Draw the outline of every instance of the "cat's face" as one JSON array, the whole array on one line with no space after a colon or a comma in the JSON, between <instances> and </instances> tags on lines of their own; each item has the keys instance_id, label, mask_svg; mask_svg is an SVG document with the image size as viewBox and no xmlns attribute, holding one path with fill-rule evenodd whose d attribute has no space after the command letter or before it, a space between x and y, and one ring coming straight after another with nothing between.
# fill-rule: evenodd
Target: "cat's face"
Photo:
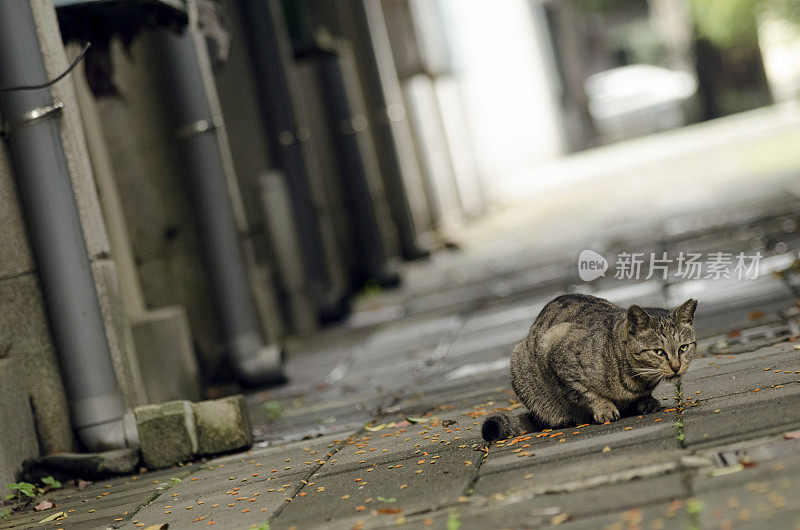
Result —
<instances>
[{"instance_id":1,"label":"cat's face","mask_svg":"<svg viewBox=\"0 0 800 530\"><path fill-rule=\"evenodd\" d=\"M693 317L697 304L696 300L690 299L674 310L652 309L645 310L633 304L627 311L628 351L629 360L638 377L645 381L656 383L662 380L675 381L686 372L696 350L696 338L693 323Z\"/></svg>"}]
</instances>

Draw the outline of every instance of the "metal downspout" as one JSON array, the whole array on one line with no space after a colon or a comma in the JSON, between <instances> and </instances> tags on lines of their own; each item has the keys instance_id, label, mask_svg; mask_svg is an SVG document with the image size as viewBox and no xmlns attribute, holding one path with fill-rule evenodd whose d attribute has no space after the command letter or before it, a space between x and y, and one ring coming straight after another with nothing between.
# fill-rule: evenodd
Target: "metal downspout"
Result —
<instances>
[{"instance_id":1,"label":"metal downspout","mask_svg":"<svg viewBox=\"0 0 800 530\"><path fill-rule=\"evenodd\" d=\"M418 174L408 175L415 170L416 160L409 160L409 150L401 147L402 141L399 122L405 120L405 110L402 104L402 94L396 74L392 68L393 60L380 2L371 2L367 0L354 0L347 5L355 21L355 30L353 36L363 67L361 75L366 85L364 96L372 118L370 123L388 201L398 233L403 259L412 260L428 257L431 252L420 245L407 180L420 178Z\"/></svg>"},{"instance_id":2,"label":"metal downspout","mask_svg":"<svg viewBox=\"0 0 800 530\"><path fill-rule=\"evenodd\" d=\"M342 180L346 194L348 207L353 217L352 229L354 234L358 256L356 263L356 273L359 280L358 285L372 280L385 287L396 286L400 281L398 274L389 267L380 229L380 223L374 204L376 199L371 192L359 137L367 127L367 119L363 116L355 117L349 99L341 60L335 49L327 50L316 48L308 54L315 63L324 86L322 95L328 117L327 121L334 144L337 162L341 169Z\"/></svg>"},{"instance_id":3,"label":"metal downspout","mask_svg":"<svg viewBox=\"0 0 800 530\"><path fill-rule=\"evenodd\" d=\"M309 179L308 170L302 144L298 136L298 127L292 95L282 47L278 16L279 7L274 0L241 0L236 3L241 14L244 31L253 66L253 73L260 101L261 118L268 136L271 158L286 177L286 183L289 191L311 295L317 307L319 320L324 321L341 317L347 303L343 298L347 294L336 289L324 257L323 238L318 225L318 214Z\"/></svg>"},{"instance_id":4,"label":"metal downspout","mask_svg":"<svg viewBox=\"0 0 800 530\"><path fill-rule=\"evenodd\" d=\"M283 352L277 344L264 344L256 308L251 292L221 155L217 128L222 125L221 118L213 114L205 88L194 40L189 28L180 34L160 28L154 32L164 94L167 99L179 146L188 190L195 212L209 275L216 315L233 367L239 379L250 385L261 385L283 382L285 378L282 370Z\"/></svg>"},{"instance_id":5,"label":"metal downspout","mask_svg":"<svg viewBox=\"0 0 800 530\"><path fill-rule=\"evenodd\" d=\"M73 423L78 438L86 449L94 452L136 444L135 427L126 428L124 403L115 376L103 321L57 119L63 103L54 101L48 88L0 92L0 111L10 154L16 170L17 182L38 267L54 340L59 358ZM28 0L2 0L0 4L0 86L40 85L48 81L33 15Z\"/></svg>"}]
</instances>

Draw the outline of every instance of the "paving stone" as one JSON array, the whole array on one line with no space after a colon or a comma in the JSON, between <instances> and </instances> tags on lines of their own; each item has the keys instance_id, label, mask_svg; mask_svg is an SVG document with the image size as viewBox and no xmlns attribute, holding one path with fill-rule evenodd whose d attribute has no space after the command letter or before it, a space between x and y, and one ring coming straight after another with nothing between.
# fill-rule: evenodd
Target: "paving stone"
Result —
<instances>
[{"instance_id":1,"label":"paving stone","mask_svg":"<svg viewBox=\"0 0 800 530\"><path fill-rule=\"evenodd\" d=\"M768 389L758 392L750 392L708 400L702 406L689 408L684 413L684 421L687 446L723 440L752 438L760 434L773 432L800 426L800 384L796 383L779 389Z\"/></svg>"},{"instance_id":2,"label":"paving stone","mask_svg":"<svg viewBox=\"0 0 800 530\"><path fill-rule=\"evenodd\" d=\"M509 492L481 499L482 503L476 506L474 501L449 507L435 512L412 516L405 522L412 527L448 528L448 521L456 515L461 523L461 528L472 529L500 527L509 528L522 528L551 526L554 517L559 516L575 524L586 518L594 518L601 514L604 519L618 519L618 515L608 516L606 512L636 509L642 505L661 504L667 508L673 500L685 498L685 487L679 473L674 473L637 480L635 489L627 482L583 489L575 492L534 496Z\"/></svg>"},{"instance_id":3,"label":"paving stone","mask_svg":"<svg viewBox=\"0 0 800 530\"><path fill-rule=\"evenodd\" d=\"M419 464L420 458L414 457L400 461L401 468L394 464L347 471L322 477L314 476L309 480L315 483L304 488L309 495L295 498L282 512L279 519L279 528L296 525L305 527L316 523L325 524L341 517L358 514L358 507L365 506L364 512L369 509L394 508L402 505L405 511L410 512L452 502L453 498L462 494L472 480L475 469L471 466L453 466L429 463L427 457L425 463ZM446 455L450 460L463 462L473 457L471 450L455 448ZM379 498L396 500L392 502L383 501ZM342 499L345 494L350 497Z\"/></svg>"}]
</instances>

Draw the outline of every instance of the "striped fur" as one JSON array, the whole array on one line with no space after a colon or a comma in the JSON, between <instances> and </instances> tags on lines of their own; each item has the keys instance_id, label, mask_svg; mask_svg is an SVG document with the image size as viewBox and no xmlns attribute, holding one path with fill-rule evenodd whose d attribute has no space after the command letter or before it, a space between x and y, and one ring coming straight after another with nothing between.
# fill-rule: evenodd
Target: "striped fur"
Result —
<instances>
[{"instance_id":1,"label":"striped fur","mask_svg":"<svg viewBox=\"0 0 800 530\"><path fill-rule=\"evenodd\" d=\"M528 411L523 413L495 414L485 420L482 430L485 439L491 441L511 437L523 432L592 422L599 423L618 420L622 413L642 413L660 410L660 404L650 394L662 380L675 381L686 371L696 349L693 319L697 301L689 299L676 309L644 308L634 305L625 310L601 298L580 294L558 296L546 305L535 320L528 334L511 352L511 386Z\"/></svg>"}]
</instances>

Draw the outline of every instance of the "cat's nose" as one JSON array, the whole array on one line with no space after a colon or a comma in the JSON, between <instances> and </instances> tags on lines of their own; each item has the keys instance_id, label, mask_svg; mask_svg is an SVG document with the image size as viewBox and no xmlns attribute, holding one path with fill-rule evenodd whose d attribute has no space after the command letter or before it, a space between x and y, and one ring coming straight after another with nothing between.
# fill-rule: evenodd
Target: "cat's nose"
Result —
<instances>
[{"instance_id":1,"label":"cat's nose","mask_svg":"<svg viewBox=\"0 0 800 530\"><path fill-rule=\"evenodd\" d=\"M679 371L681 366L680 361L670 361L669 364L670 367L676 375Z\"/></svg>"}]
</instances>

